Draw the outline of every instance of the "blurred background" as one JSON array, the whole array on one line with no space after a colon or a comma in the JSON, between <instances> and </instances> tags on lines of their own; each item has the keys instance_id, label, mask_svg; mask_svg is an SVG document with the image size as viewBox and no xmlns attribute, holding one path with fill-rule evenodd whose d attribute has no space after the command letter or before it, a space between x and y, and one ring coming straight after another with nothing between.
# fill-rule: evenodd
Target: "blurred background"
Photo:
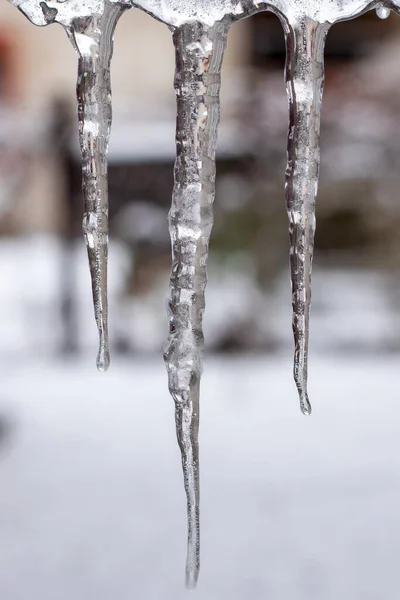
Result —
<instances>
[{"instance_id":1,"label":"blurred background","mask_svg":"<svg viewBox=\"0 0 400 600\"><path fill-rule=\"evenodd\" d=\"M373 11L355 20L332 27L327 39L326 68L311 330L310 391L315 413L310 420L300 416L291 375L292 348L287 223L283 192L288 115L283 77L284 39L278 19L267 12L236 24L230 32L224 67L215 218L211 247L205 328L208 357L204 379L201 424L203 560L199 599L348 600L398 600L396 562L400 548L399 393L400 337L400 202L400 20L394 15L382 22ZM175 102L173 87L174 55L169 29L139 11L127 11L117 27L112 73L114 120L110 148L110 337L114 362L107 376L95 372L97 342L86 253L82 236L81 176L75 117L76 56L61 27L35 28L5 0L0 3L0 448L0 595L4 600L118 598L184 598L185 502L162 352L167 333L165 306L170 266L170 245L166 219L171 197L174 154Z\"/></svg>"}]
</instances>

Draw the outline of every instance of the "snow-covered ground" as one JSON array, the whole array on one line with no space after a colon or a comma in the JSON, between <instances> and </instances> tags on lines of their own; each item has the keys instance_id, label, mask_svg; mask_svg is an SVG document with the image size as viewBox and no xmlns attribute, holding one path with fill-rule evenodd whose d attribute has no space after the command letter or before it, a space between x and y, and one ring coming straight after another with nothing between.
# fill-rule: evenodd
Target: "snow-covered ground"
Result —
<instances>
[{"instance_id":1,"label":"snow-covered ground","mask_svg":"<svg viewBox=\"0 0 400 600\"><path fill-rule=\"evenodd\" d=\"M202 567L197 599L207 600L397 600L400 541L400 423L399 358L311 357L310 393L315 408L312 418L303 417L298 409L289 356L209 360L202 390L201 431L202 524ZM180 600L189 594L183 589L186 525L179 455L174 434L173 406L166 389L166 376L161 359L124 362L117 358L108 374L97 374L90 358L65 365L54 361L3 362L0 389L0 414L4 423L4 440L0 448L0 597L5 600L133 600Z\"/></svg>"},{"instance_id":2,"label":"snow-covered ground","mask_svg":"<svg viewBox=\"0 0 400 600\"><path fill-rule=\"evenodd\" d=\"M387 292L388 282L380 273L315 269L310 368L310 393L315 411L310 419L301 416L291 373L290 291L286 274L267 298L255 288L249 267L239 261L232 265L211 266L206 317L206 335L211 346L232 322L239 327L250 314L261 335L273 335L281 354L230 359L208 358L202 391L201 420L202 555L200 586L196 598L207 600L398 600L397 559L400 549L400 390L398 384L400 357L379 354L379 350L394 345L399 337L399 313ZM185 506L179 454L175 438L172 401L169 397L161 354L144 356L143 351L160 349L166 333L165 299L167 275L148 300L123 298L122 290L130 259L122 245L111 244L110 273L111 340L118 327L131 335L139 354L128 361L114 354L111 371L101 376L95 369L96 337L84 245L78 245L72 261L76 275L81 356L64 362L57 358L61 335L60 310L60 245L51 237L0 242L0 311L2 315L0 349L0 600L182 600L189 594L183 589L186 533Z\"/></svg>"}]
</instances>

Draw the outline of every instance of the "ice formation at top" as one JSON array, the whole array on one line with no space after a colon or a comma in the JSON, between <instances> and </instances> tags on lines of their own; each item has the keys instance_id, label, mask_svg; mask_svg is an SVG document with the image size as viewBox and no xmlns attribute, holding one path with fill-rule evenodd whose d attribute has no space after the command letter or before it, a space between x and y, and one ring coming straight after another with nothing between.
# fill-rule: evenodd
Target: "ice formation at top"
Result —
<instances>
[{"instance_id":1,"label":"ice formation at top","mask_svg":"<svg viewBox=\"0 0 400 600\"><path fill-rule=\"evenodd\" d=\"M45 0L8 0L15 6L23 12L35 25L44 26L49 23L49 18L45 16L46 12L50 15L53 11L57 11L55 21L68 26L73 18L102 13L105 3L118 4L123 6L141 9L163 22L172 27L178 27L186 22L196 21L210 26L218 21L227 18L233 21L250 16L254 13L269 10L283 16L293 23L306 17L316 22L332 24L341 20L351 19L370 9L383 6L398 11L400 6L400 2L387 0L383 2L359 0L295 0L291 1L275 0L267 2L252 0Z\"/></svg>"},{"instance_id":2,"label":"ice formation at top","mask_svg":"<svg viewBox=\"0 0 400 600\"><path fill-rule=\"evenodd\" d=\"M103 13L105 4L110 0L49 0L45 1L41 0L8 0L26 15L31 22L38 26L44 26L54 21L66 26L70 26L72 21L77 18L83 17L87 17Z\"/></svg>"},{"instance_id":3,"label":"ice formation at top","mask_svg":"<svg viewBox=\"0 0 400 600\"><path fill-rule=\"evenodd\" d=\"M144 10L161 21L173 27L177 27L188 21L198 21L209 26L225 18L229 18L233 21L250 16L254 13L269 10L285 17L292 23L306 17L316 22L333 24L338 21L354 18L363 12L382 4L387 7L396 9L400 4L395 2L382 2L359 0L276 0L268 2L252 0L127 0L133 6Z\"/></svg>"}]
</instances>

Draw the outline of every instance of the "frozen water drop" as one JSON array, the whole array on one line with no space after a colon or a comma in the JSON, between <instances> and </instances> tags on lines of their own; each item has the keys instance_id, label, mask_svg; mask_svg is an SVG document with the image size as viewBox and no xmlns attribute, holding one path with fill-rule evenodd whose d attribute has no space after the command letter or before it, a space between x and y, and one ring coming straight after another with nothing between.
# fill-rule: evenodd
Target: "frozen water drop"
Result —
<instances>
[{"instance_id":1,"label":"frozen water drop","mask_svg":"<svg viewBox=\"0 0 400 600\"><path fill-rule=\"evenodd\" d=\"M376 13L379 18L384 20L388 18L390 15L391 10L387 8L382 5L376 8Z\"/></svg>"},{"instance_id":2,"label":"frozen water drop","mask_svg":"<svg viewBox=\"0 0 400 600\"><path fill-rule=\"evenodd\" d=\"M106 372L108 369L110 365L110 355L104 339L100 339L100 345L96 363L97 365L97 369L101 372Z\"/></svg>"},{"instance_id":3,"label":"frozen water drop","mask_svg":"<svg viewBox=\"0 0 400 600\"><path fill-rule=\"evenodd\" d=\"M192 568L186 575L185 584L187 589L190 590L195 590L197 586L198 580L199 570Z\"/></svg>"},{"instance_id":4,"label":"frozen water drop","mask_svg":"<svg viewBox=\"0 0 400 600\"><path fill-rule=\"evenodd\" d=\"M304 395L300 395L300 405L301 411L304 415L309 416L312 412L312 408L308 398L308 394L302 394Z\"/></svg>"}]
</instances>

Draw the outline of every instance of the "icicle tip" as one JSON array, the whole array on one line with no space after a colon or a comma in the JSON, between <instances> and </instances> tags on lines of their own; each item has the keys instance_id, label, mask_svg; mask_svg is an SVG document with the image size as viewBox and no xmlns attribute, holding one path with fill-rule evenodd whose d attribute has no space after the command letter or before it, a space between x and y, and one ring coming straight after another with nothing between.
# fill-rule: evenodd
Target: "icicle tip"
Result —
<instances>
[{"instance_id":1,"label":"icicle tip","mask_svg":"<svg viewBox=\"0 0 400 600\"><path fill-rule=\"evenodd\" d=\"M110 363L110 355L108 349L104 348L105 347L100 347L98 354L96 363L98 371L101 372L105 372L109 369Z\"/></svg>"},{"instance_id":2,"label":"icicle tip","mask_svg":"<svg viewBox=\"0 0 400 600\"><path fill-rule=\"evenodd\" d=\"M301 411L303 415L308 416L312 415L312 409L308 396L307 392L299 392L300 404Z\"/></svg>"},{"instance_id":3,"label":"icicle tip","mask_svg":"<svg viewBox=\"0 0 400 600\"><path fill-rule=\"evenodd\" d=\"M199 568L195 567L186 570L186 577L185 584L187 589L191 591L195 590L197 587L198 580L199 576Z\"/></svg>"}]
</instances>

